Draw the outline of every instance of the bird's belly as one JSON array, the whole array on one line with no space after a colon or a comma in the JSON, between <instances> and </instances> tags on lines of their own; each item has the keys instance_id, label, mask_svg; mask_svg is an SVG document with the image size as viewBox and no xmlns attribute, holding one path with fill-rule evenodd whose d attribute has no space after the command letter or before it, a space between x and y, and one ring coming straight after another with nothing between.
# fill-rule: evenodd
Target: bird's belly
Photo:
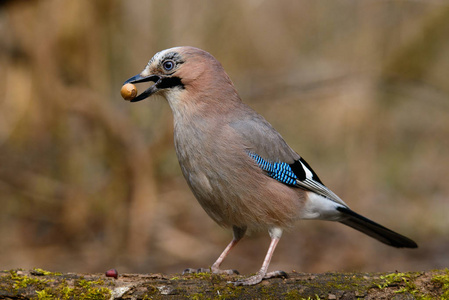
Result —
<instances>
[{"instance_id":1,"label":"bird's belly","mask_svg":"<svg viewBox=\"0 0 449 300\"><path fill-rule=\"evenodd\" d=\"M237 225L232 223L232 213L230 212L232 205L232 198L230 189L231 185L227 180L209 169L207 172L199 170L185 171L184 175L193 193L200 204L203 208L214 221L223 226Z\"/></svg>"},{"instance_id":2,"label":"bird's belly","mask_svg":"<svg viewBox=\"0 0 449 300\"><path fill-rule=\"evenodd\" d=\"M195 168L189 169L183 168L184 175L192 191L200 204L210 217L221 226L228 227L232 226L254 228L269 228L273 226L288 227L292 226L298 215L302 202L301 198L295 190L284 185L261 173L260 176L242 176L242 169L237 169L229 168L224 171L225 165L221 168L215 169L206 166L204 169Z\"/></svg>"},{"instance_id":3,"label":"bird's belly","mask_svg":"<svg viewBox=\"0 0 449 300\"><path fill-rule=\"evenodd\" d=\"M298 213L304 201L303 196L295 189L287 186L267 176L254 162L243 149L236 147L231 143L224 143L218 139L205 143L201 135L190 135L191 139L187 140L175 135L175 146L179 161L184 177L201 206L215 222L222 226L228 227L232 226L253 228L290 227L298 217Z\"/></svg>"}]
</instances>

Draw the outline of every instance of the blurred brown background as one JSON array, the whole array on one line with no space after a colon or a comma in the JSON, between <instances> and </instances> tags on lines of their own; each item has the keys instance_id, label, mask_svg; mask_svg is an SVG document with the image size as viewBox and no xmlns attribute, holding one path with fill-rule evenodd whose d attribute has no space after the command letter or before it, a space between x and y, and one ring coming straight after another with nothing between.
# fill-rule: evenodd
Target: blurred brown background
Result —
<instances>
[{"instance_id":1,"label":"blurred brown background","mask_svg":"<svg viewBox=\"0 0 449 300\"><path fill-rule=\"evenodd\" d=\"M304 221L281 239L270 269L296 270L305 272L422 270L449 267L449 185L449 4L445 1L239 1L191 1L59 0L25 1L1 1L0 19L0 269L40 267L56 271L102 272L115 266L120 272L179 272L188 267L206 267L211 265L231 239L231 233L212 222L197 203L182 177L173 148L171 110L164 99L155 97L135 104L123 101L119 92L123 82L141 71L155 52L174 46L191 45L205 49L221 61L245 101L268 119L294 149L310 163L323 181L356 211L416 240L420 247L416 250L400 250L391 248L338 223ZM269 243L267 233L257 233L242 241L225 262L224 267L239 269L243 273L256 272L260 266Z\"/></svg>"}]
</instances>

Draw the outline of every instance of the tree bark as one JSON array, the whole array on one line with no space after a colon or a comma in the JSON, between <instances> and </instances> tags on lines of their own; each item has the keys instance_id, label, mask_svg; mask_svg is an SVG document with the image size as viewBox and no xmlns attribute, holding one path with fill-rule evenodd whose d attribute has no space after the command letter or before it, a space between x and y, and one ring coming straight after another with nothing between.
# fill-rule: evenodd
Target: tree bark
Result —
<instances>
[{"instance_id":1,"label":"tree bark","mask_svg":"<svg viewBox=\"0 0 449 300\"><path fill-rule=\"evenodd\" d=\"M256 286L235 286L228 282L237 280L243 276L232 276L203 273L186 275L140 274L119 274L117 279L100 274L54 273L38 269L28 271L20 270L0 271L0 299L180 299L184 298L195 299L449 299L449 270L436 270L424 272L390 273L328 273L320 274L292 273L288 274L288 278L280 278L265 280Z\"/></svg>"}]
</instances>

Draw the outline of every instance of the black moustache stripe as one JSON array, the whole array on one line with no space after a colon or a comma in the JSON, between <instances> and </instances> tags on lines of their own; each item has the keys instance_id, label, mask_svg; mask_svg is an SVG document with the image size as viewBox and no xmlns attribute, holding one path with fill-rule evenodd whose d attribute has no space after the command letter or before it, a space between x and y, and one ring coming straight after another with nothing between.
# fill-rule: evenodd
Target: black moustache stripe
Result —
<instances>
[{"instance_id":1,"label":"black moustache stripe","mask_svg":"<svg viewBox=\"0 0 449 300\"><path fill-rule=\"evenodd\" d=\"M164 77L157 85L158 89L162 89L171 88L177 87L183 89L185 88L184 85L179 77Z\"/></svg>"}]
</instances>

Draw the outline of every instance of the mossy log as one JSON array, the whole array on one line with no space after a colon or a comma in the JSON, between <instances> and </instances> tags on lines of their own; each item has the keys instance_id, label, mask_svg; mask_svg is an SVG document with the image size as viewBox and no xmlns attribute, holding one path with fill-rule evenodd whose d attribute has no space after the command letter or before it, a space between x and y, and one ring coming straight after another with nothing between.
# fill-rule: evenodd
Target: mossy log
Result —
<instances>
[{"instance_id":1,"label":"mossy log","mask_svg":"<svg viewBox=\"0 0 449 300\"><path fill-rule=\"evenodd\" d=\"M437 270L424 272L392 273L328 273L320 274L290 273L287 278L280 278L265 280L256 286L235 286L227 282L237 280L241 276L214 275L203 273L190 275L136 274L119 274L117 279L100 274L54 273L38 269L28 271L22 270L0 271L0 299L181 299L185 298L194 299L449 299L449 270Z\"/></svg>"}]
</instances>

